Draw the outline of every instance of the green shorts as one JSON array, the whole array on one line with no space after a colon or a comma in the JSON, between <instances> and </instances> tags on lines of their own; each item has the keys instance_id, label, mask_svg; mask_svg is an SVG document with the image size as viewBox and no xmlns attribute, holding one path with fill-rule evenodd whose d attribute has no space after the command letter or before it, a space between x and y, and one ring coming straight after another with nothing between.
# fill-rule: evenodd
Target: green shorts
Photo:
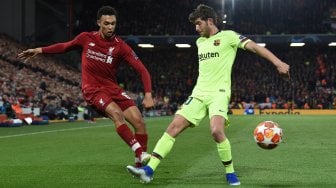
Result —
<instances>
[{"instance_id":1,"label":"green shorts","mask_svg":"<svg viewBox=\"0 0 336 188\"><path fill-rule=\"evenodd\" d=\"M213 96L193 97L189 97L186 102L182 105L181 109L176 112L176 114L178 114L182 116L188 120L192 125L193 126L198 126L203 119L204 118L208 115L209 119L213 116L216 115L222 116L226 119L225 124L227 126L229 125L228 116L228 108L230 97L223 95L219 95L221 96Z\"/></svg>"}]
</instances>

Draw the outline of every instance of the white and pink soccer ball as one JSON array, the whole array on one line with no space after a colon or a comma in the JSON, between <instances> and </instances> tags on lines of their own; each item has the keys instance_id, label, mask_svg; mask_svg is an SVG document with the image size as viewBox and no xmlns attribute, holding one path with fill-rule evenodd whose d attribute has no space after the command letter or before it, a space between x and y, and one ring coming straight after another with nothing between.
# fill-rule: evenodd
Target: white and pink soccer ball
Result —
<instances>
[{"instance_id":1,"label":"white and pink soccer ball","mask_svg":"<svg viewBox=\"0 0 336 188\"><path fill-rule=\"evenodd\" d=\"M258 145L259 146L264 149L273 149L278 146L279 142L280 144L282 140L282 130L276 122L270 121L265 121L258 124L254 131L254 138L256 142Z\"/></svg>"}]
</instances>

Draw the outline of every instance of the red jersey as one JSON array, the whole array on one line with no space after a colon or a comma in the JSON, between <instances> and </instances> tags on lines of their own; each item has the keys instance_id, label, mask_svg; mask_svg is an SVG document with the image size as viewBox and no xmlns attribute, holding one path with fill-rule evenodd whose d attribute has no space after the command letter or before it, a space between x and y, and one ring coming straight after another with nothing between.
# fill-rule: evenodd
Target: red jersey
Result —
<instances>
[{"instance_id":1,"label":"red jersey","mask_svg":"<svg viewBox=\"0 0 336 188\"><path fill-rule=\"evenodd\" d=\"M93 32L83 32L70 41L62 43L58 43L42 48L42 53L61 53L66 52L74 48L78 47L82 48L82 90L88 87L103 86L118 86L116 79L117 70L120 64L126 62L138 72L141 77L144 87L145 92L151 92L151 79L148 71L131 48L119 37L115 36L109 39L102 38L98 31Z\"/></svg>"}]
</instances>

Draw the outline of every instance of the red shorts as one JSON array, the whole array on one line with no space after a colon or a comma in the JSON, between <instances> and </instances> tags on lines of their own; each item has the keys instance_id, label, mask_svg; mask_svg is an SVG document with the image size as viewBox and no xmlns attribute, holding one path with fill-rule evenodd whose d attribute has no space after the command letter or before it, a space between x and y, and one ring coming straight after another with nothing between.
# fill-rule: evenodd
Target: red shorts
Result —
<instances>
[{"instance_id":1,"label":"red shorts","mask_svg":"<svg viewBox=\"0 0 336 188\"><path fill-rule=\"evenodd\" d=\"M83 92L83 96L86 101L89 105L91 105L97 110L100 112L105 113L106 108L111 102L115 102L121 109L123 111L132 106L135 106L135 103L133 99L129 97L123 89L119 87L103 86L99 86L95 87L87 87L81 92Z\"/></svg>"}]
</instances>

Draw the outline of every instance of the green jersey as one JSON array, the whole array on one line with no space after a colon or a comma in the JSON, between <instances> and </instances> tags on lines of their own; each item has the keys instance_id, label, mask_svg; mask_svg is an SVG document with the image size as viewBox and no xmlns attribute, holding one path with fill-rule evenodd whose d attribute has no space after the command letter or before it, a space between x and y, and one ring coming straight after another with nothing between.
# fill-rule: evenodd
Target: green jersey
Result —
<instances>
[{"instance_id":1,"label":"green jersey","mask_svg":"<svg viewBox=\"0 0 336 188\"><path fill-rule=\"evenodd\" d=\"M245 46L249 40L249 39L230 30L222 31L208 38L203 37L197 38L196 44L198 48L199 70L199 74L196 85L194 88L191 96L195 97L199 96L210 95L216 95L220 93L226 93L229 97L231 94L231 74L232 66L234 62L236 55L237 49L240 48L244 49Z\"/></svg>"}]
</instances>

